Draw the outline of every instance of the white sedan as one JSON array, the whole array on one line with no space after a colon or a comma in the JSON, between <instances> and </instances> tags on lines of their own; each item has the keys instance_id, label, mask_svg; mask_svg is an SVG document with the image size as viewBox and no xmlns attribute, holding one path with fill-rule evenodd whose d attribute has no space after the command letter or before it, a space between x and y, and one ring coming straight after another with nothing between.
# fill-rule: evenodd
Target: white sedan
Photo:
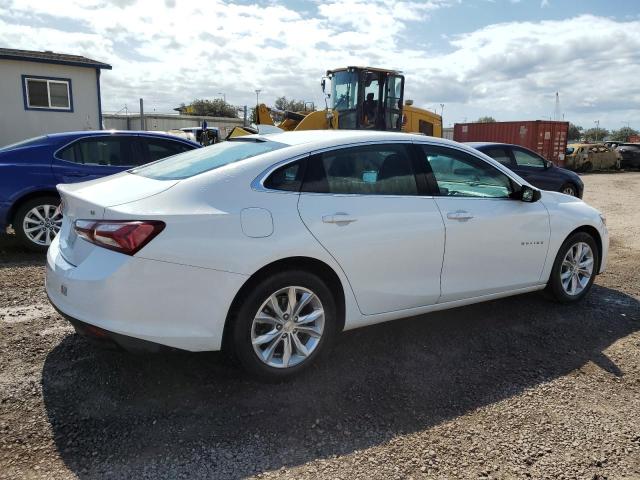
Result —
<instances>
[{"instance_id":1,"label":"white sedan","mask_svg":"<svg viewBox=\"0 0 640 480\"><path fill-rule=\"evenodd\" d=\"M604 216L580 200L560 193L538 191L498 162L465 145L430 137L397 133L353 131L309 131L245 137L178 155L113 176L78 184L57 186L63 201L64 225L48 251L46 289L52 304L73 323L79 333L109 340L127 348L168 346L191 351L225 350L235 356L248 371L274 380L300 372L327 350L338 331L546 288L561 302L578 301L588 293L596 275L605 269L609 241Z\"/></svg>"}]
</instances>

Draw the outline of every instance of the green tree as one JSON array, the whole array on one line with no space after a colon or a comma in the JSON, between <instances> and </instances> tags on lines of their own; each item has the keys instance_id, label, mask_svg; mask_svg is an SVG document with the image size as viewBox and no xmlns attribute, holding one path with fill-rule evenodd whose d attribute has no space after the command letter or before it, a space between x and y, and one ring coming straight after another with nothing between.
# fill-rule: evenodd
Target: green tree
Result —
<instances>
[{"instance_id":1,"label":"green tree","mask_svg":"<svg viewBox=\"0 0 640 480\"><path fill-rule=\"evenodd\" d=\"M586 141L593 142L599 142L603 141L603 139L609 135L609 131L605 128L594 128L596 127L583 131L583 135Z\"/></svg>"},{"instance_id":2,"label":"green tree","mask_svg":"<svg viewBox=\"0 0 640 480\"><path fill-rule=\"evenodd\" d=\"M569 123L569 125L567 137L568 140L578 140L582 137L583 127L573 124L574 123Z\"/></svg>"},{"instance_id":3,"label":"green tree","mask_svg":"<svg viewBox=\"0 0 640 480\"><path fill-rule=\"evenodd\" d=\"M473 123L495 123L496 121L497 120L493 117L489 116L483 116L479 118Z\"/></svg>"},{"instance_id":4,"label":"green tree","mask_svg":"<svg viewBox=\"0 0 640 480\"><path fill-rule=\"evenodd\" d=\"M638 131L632 128L628 127L623 127L622 129L616 130L611 131L611 135L610 133L611 140L627 142L629 140L629 136L638 135L639 133Z\"/></svg>"},{"instance_id":5,"label":"green tree","mask_svg":"<svg viewBox=\"0 0 640 480\"><path fill-rule=\"evenodd\" d=\"M305 105L304 101L296 100L293 99L289 100L285 96L281 96L275 100L274 106L277 110L297 112L305 111Z\"/></svg>"},{"instance_id":6,"label":"green tree","mask_svg":"<svg viewBox=\"0 0 640 480\"><path fill-rule=\"evenodd\" d=\"M181 106L181 112L184 114L189 115L210 116L221 117L238 118L238 107L229 104L222 99L207 100L201 99L196 99L187 106Z\"/></svg>"}]
</instances>

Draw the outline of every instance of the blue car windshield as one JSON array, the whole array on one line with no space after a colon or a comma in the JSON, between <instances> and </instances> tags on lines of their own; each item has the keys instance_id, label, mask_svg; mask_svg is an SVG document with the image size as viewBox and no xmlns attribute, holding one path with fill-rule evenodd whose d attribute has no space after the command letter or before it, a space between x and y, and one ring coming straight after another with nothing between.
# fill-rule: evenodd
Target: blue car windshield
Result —
<instances>
[{"instance_id":1,"label":"blue car windshield","mask_svg":"<svg viewBox=\"0 0 640 480\"><path fill-rule=\"evenodd\" d=\"M239 140L222 142L205 148L197 149L162 159L158 161L129 170L131 173L158 180L179 180L191 177L223 166L232 163L283 148L289 145L271 141L258 141L252 140Z\"/></svg>"},{"instance_id":2,"label":"blue car windshield","mask_svg":"<svg viewBox=\"0 0 640 480\"><path fill-rule=\"evenodd\" d=\"M39 143L47 137L45 136L37 136L39 137L34 137L1 147L0 148L0 152L3 151L10 150L16 148L24 147L34 145Z\"/></svg>"}]
</instances>

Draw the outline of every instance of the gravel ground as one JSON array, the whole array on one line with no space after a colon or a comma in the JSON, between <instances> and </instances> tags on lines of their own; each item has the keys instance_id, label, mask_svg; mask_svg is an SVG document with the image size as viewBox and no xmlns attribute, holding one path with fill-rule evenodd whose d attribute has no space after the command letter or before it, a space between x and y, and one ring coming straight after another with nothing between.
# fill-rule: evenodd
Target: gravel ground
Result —
<instances>
[{"instance_id":1,"label":"gravel ground","mask_svg":"<svg viewBox=\"0 0 640 480\"><path fill-rule=\"evenodd\" d=\"M0 478L288 478L303 479L506 478L603 479L640 478L640 203L640 173L585 175L586 200L606 212L613 241L608 272L598 278L592 294L579 305L565 306L550 302L539 294L531 294L361 329L343 334L330 359L293 382L274 386L255 383L222 362L218 354L173 353L144 356L99 349L80 337L50 308L43 292L43 257L22 252L10 236L0 239Z\"/></svg>"}]
</instances>

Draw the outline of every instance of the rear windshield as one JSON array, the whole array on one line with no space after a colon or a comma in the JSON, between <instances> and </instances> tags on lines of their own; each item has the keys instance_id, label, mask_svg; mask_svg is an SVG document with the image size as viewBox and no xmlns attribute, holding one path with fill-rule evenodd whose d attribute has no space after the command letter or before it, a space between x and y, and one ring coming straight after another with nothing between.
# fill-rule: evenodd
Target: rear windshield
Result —
<instances>
[{"instance_id":1,"label":"rear windshield","mask_svg":"<svg viewBox=\"0 0 640 480\"><path fill-rule=\"evenodd\" d=\"M39 143L47 137L45 136L38 136L18 142L1 147L0 146L0 151L4 151L16 148L24 147L33 145Z\"/></svg>"},{"instance_id":2,"label":"rear windshield","mask_svg":"<svg viewBox=\"0 0 640 480\"><path fill-rule=\"evenodd\" d=\"M286 144L270 141L249 141L238 140L224 142L207 147L193 150L166 158L128 171L151 179L165 180L178 180L187 178L245 159L286 147Z\"/></svg>"}]
</instances>

